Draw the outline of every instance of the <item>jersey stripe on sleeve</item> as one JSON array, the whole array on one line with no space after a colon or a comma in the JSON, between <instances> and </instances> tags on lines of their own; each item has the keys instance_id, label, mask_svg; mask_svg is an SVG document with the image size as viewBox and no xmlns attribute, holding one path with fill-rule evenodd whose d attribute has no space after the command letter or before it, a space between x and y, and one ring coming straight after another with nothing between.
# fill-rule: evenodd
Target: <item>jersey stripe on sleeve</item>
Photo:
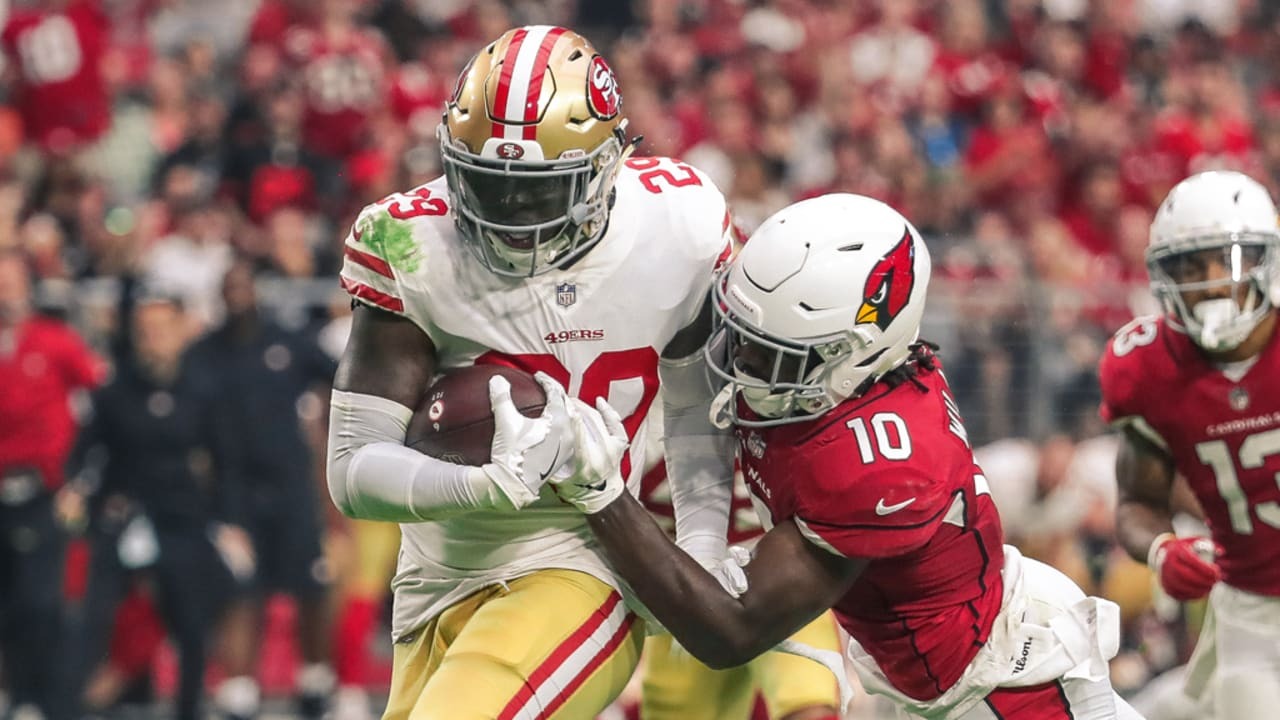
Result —
<instances>
[{"instance_id":1,"label":"jersey stripe on sleeve","mask_svg":"<svg viewBox=\"0 0 1280 720\"><path fill-rule=\"evenodd\" d=\"M386 293L382 292L362 283L352 280L345 276L340 276L341 287L354 297L391 312L398 313L404 313L404 304L402 300Z\"/></svg>"},{"instance_id":2,"label":"jersey stripe on sleeve","mask_svg":"<svg viewBox=\"0 0 1280 720\"><path fill-rule=\"evenodd\" d=\"M389 263L378 257L368 253L359 250L348 244L344 246L344 254L346 258L371 270L380 275L389 279L394 279L394 275Z\"/></svg>"}]
</instances>

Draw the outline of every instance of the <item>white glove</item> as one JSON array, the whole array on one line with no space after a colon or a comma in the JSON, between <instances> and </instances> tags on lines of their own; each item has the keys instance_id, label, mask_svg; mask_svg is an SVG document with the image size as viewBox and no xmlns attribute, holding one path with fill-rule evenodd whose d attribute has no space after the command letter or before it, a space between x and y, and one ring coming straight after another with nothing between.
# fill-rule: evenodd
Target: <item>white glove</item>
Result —
<instances>
[{"instance_id":1,"label":"white glove","mask_svg":"<svg viewBox=\"0 0 1280 720\"><path fill-rule=\"evenodd\" d=\"M620 463L629 443L620 415L601 397L593 408L578 400L571 401L574 435L573 463L550 479L559 496L585 514L594 514L616 499L626 488L621 474Z\"/></svg>"},{"instance_id":2,"label":"white glove","mask_svg":"<svg viewBox=\"0 0 1280 720\"><path fill-rule=\"evenodd\" d=\"M546 374L538 373L535 377L546 393L546 403L539 417L530 419L519 412L510 397L510 383L500 375L491 376L489 383L490 402L494 418L494 434L491 449L491 461L480 468L517 510L536 501L543 486L551 475L572 457L574 442L570 433L571 421L563 388Z\"/></svg>"},{"instance_id":3,"label":"white glove","mask_svg":"<svg viewBox=\"0 0 1280 720\"><path fill-rule=\"evenodd\" d=\"M750 561L751 555L749 550L741 546L729 546L727 550L727 555L717 561L699 560L703 565L719 582L724 590L737 599L748 590L748 581L743 569Z\"/></svg>"}]
</instances>

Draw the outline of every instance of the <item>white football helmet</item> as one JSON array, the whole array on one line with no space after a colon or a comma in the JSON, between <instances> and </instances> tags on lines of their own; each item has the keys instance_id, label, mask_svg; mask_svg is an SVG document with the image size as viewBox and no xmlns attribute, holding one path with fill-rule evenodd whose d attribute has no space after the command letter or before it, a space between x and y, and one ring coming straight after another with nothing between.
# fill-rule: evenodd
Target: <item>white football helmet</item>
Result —
<instances>
[{"instance_id":1,"label":"white football helmet","mask_svg":"<svg viewBox=\"0 0 1280 720\"><path fill-rule=\"evenodd\" d=\"M1280 262L1276 261L1280 248L1277 210L1266 188L1249 177L1234 171L1213 171L1196 174L1178 183L1160 205L1152 225L1146 259L1152 290L1166 308L1172 326L1185 331L1196 344L1211 352L1228 351L1240 345L1280 299ZM1210 295L1189 307L1185 293L1206 293ZM1219 276L1211 277L1216 265Z\"/></svg>"},{"instance_id":2,"label":"white football helmet","mask_svg":"<svg viewBox=\"0 0 1280 720\"><path fill-rule=\"evenodd\" d=\"M712 420L719 425L768 426L811 420L862 391L872 381L906 361L919 334L931 266L929 253L918 232L902 215L880 201L852 194L831 194L796 203L771 216L755 232L712 289L717 322L706 352L711 373L726 383L711 408ZM736 399L739 393L756 418L739 416Z\"/></svg>"}]
</instances>

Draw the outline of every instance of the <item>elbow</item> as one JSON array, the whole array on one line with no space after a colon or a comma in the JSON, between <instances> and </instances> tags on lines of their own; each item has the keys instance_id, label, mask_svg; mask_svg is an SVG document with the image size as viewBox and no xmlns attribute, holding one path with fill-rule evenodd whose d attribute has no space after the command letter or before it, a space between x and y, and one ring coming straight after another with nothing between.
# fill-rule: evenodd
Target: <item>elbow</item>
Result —
<instances>
[{"instance_id":1,"label":"elbow","mask_svg":"<svg viewBox=\"0 0 1280 720\"><path fill-rule=\"evenodd\" d=\"M708 626L686 646L690 653L705 665L718 671L738 667L746 664L773 647L774 643L769 642L767 633L760 632L758 627L753 627L745 623L721 622Z\"/></svg>"},{"instance_id":2,"label":"elbow","mask_svg":"<svg viewBox=\"0 0 1280 720\"><path fill-rule=\"evenodd\" d=\"M744 665L770 649L753 642L753 638L745 636L738 636L743 639L722 638L718 639L714 646L706 649L702 654L692 653L709 668L716 670L726 670Z\"/></svg>"},{"instance_id":3,"label":"elbow","mask_svg":"<svg viewBox=\"0 0 1280 720\"><path fill-rule=\"evenodd\" d=\"M363 519L356 508L352 494L348 491L347 474L350 469L350 464L338 458L330 457L326 469L326 480L330 498L333 504L345 517L353 519Z\"/></svg>"},{"instance_id":4,"label":"elbow","mask_svg":"<svg viewBox=\"0 0 1280 720\"><path fill-rule=\"evenodd\" d=\"M329 496L334 506L346 517L352 519L361 519L350 499L342 487L343 483L341 481L335 482L332 474L330 474L328 482Z\"/></svg>"}]
</instances>

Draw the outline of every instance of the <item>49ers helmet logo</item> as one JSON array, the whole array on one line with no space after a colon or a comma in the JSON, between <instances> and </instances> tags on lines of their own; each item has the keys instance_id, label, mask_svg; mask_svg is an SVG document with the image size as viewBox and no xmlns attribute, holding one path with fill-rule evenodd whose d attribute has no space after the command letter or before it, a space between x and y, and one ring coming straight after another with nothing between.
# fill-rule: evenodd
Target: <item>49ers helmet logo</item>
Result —
<instances>
[{"instance_id":1,"label":"49ers helmet logo","mask_svg":"<svg viewBox=\"0 0 1280 720\"><path fill-rule=\"evenodd\" d=\"M499 157L506 159L519 159L523 157L525 153L524 148L519 144L512 142L504 142L497 147L496 151Z\"/></svg>"},{"instance_id":2,"label":"49ers helmet logo","mask_svg":"<svg viewBox=\"0 0 1280 720\"><path fill-rule=\"evenodd\" d=\"M594 116L602 120L607 120L616 116L620 110L621 98L616 78L611 68L601 56L596 55L592 57L587 76L587 96L589 108Z\"/></svg>"},{"instance_id":3,"label":"49ers helmet logo","mask_svg":"<svg viewBox=\"0 0 1280 720\"><path fill-rule=\"evenodd\" d=\"M883 331L887 330L891 322L902 310L910 299L915 280L914 267L915 251L913 238L909 228L904 228L903 236L896 245L879 260L868 276L863 292L864 299L856 315L856 323L874 323Z\"/></svg>"}]
</instances>

